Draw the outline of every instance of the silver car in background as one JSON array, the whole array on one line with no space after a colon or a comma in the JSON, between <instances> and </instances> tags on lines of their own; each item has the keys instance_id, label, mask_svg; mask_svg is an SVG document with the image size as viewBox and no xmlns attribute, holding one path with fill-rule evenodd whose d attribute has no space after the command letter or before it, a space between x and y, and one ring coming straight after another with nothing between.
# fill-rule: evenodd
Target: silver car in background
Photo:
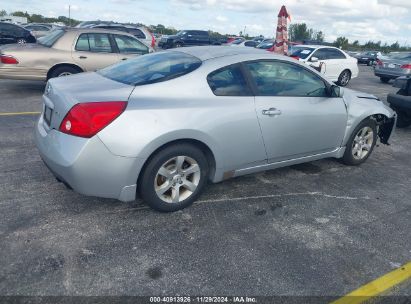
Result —
<instances>
[{"instance_id":1,"label":"silver car in background","mask_svg":"<svg viewBox=\"0 0 411 304\"><path fill-rule=\"evenodd\" d=\"M395 121L395 113L374 96L341 88L331 83L310 67L293 59L252 48L212 47L192 47L146 55L94 72L52 79L47 84L43 98L44 110L36 126L35 138L41 157L57 178L81 194L131 201L139 194L150 207L162 211L174 211L188 206L196 200L208 181L215 182L242 175L325 158L341 158L347 165L359 165L369 157L379 137L382 143L388 143Z\"/></svg>"},{"instance_id":2,"label":"silver car in background","mask_svg":"<svg viewBox=\"0 0 411 304\"><path fill-rule=\"evenodd\" d=\"M403 76L411 76L411 52L394 52L396 53L391 53L385 56L379 57L376 64L374 72L377 77L380 77L380 80L384 83L388 83L390 79L394 79Z\"/></svg>"}]
</instances>

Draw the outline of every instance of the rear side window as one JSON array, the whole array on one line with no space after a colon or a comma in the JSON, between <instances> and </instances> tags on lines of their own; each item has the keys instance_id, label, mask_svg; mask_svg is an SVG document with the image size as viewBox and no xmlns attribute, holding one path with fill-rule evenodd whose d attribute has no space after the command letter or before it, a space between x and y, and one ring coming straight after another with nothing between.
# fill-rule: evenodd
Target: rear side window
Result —
<instances>
[{"instance_id":1,"label":"rear side window","mask_svg":"<svg viewBox=\"0 0 411 304\"><path fill-rule=\"evenodd\" d=\"M146 37L144 33L139 29L127 29L127 32L133 35L138 38L142 39L146 39Z\"/></svg>"},{"instance_id":2,"label":"rear side window","mask_svg":"<svg viewBox=\"0 0 411 304\"><path fill-rule=\"evenodd\" d=\"M51 31L48 35L41 37L37 40L38 43L44 46L49 47L53 46L65 33L65 31L61 29L56 29L58 30Z\"/></svg>"},{"instance_id":3,"label":"rear side window","mask_svg":"<svg viewBox=\"0 0 411 304\"><path fill-rule=\"evenodd\" d=\"M340 51L336 49L327 49L328 57L328 59L346 59L346 56Z\"/></svg>"},{"instance_id":4,"label":"rear side window","mask_svg":"<svg viewBox=\"0 0 411 304\"><path fill-rule=\"evenodd\" d=\"M81 34L76 44L75 50L79 51L86 51L98 53L111 53L112 49L108 34L94 33L90 33L86 34Z\"/></svg>"},{"instance_id":5,"label":"rear side window","mask_svg":"<svg viewBox=\"0 0 411 304\"><path fill-rule=\"evenodd\" d=\"M202 61L196 57L180 52L167 51L169 52L161 52L139 57L125 61L98 71L101 75L112 80L131 85L143 85L161 82L183 76L195 70L202 65Z\"/></svg>"},{"instance_id":6,"label":"rear side window","mask_svg":"<svg viewBox=\"0 0 411 304\"><path fill-rule=\"evenodd\" d=\"M243 74L239 65L232 65L215 71L208 75L207 80L210 87L213 92L216 96L248 96L252 95L250 90L244 78Z\"/></svg>"}]
</instances>

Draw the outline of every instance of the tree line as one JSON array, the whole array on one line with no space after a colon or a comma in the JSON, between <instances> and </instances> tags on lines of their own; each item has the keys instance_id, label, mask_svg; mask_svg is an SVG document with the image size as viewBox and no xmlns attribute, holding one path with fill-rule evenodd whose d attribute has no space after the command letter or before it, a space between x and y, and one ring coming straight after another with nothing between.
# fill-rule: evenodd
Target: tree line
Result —
<instances>
[{"instance_id":1,"label":"tree line","mask_svg":"<svg viewBox=\"0 0 411 304\"><path fill-rule=\"evenodd\" d=\"M401 51L407 51L411 50L411 47L402 46L397 42L390 44L379 42L369 41L361 45L358 40L351 42L345 37L337 37L335 41L328 44L347 50L357 51L368 50L372 50L384 52ZM312 43L325 43L325 34L320 30L309 28L306 23L291 23L288 28L289 40L293 42L302 42L309 41ZM64 16L54 17L48 17L38 14L29 14L28 12L16 11L9 14L15 16L26 17L29 23L62 23L68 26L74 26L80 23L81 21ZM164 35L171 35L175 34L179 31L172 27L168 27L161 24L157 25L152 25L146 26L152 30L150 31ZM221 34L217 32L210 31L211 35L217 38L220 38L224 36L235 36L236 34ZM253 37L241 32L237 35L250 39ZM5 10L0 10L0 17L8 14ZM144 24L139 23L135 25L140 25L144 26Z\"/></svg>"}]
</instances>

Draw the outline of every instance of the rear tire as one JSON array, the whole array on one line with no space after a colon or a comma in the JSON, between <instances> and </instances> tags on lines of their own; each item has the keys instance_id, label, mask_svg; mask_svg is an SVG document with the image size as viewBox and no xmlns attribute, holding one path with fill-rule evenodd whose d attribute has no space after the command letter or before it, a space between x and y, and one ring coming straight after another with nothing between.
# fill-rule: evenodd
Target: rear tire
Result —
<instances>
[{"instance_id":1,"label":"rear tire","mask_svg":"<svg viewBox=\"0 0 411 304\"><path fill-rule=\"evenodd\" d=\"M82 71L78 69L71 66L60 66L53 70L50 74L49 79L52 78L61 77L79 73Z\"/></svg>"},{"instance_id":2,"label":"rear tire","mask_svg":"<svg viewBox=\"0 0 411 304\"><path fill-rule=\"evenodd\" d=\"M179 42L175 44L175 48L178 48L183 47L183 44Z\"/></svg>"},{"instance_id":3,"label":"rear tire","mask_svg":"<svg viewBox=\"0 0 411 304\"><path fill-rule=\"evenodd\" d=\"M353 132L346 145L346 149L344 155L342 159L343 163L347 165L354 166L359 165L366 161L371 154L373 150L377 140L377 127L375 121L369 118L360 123Z\"/></svg>"},{"instance_id":4,"label":"rear tire","mask_svg":"<svg viewBox=\"0 0 411 304\"><path fill-rule=\"evenodd\" d=\"M348 70L344 70L340 75L337 82L338 85L344 87L348 84L351 78L351 72Z\"/></svg>"},{"instance_id":5,"label":"rear tire","mask_svg":"<svg viewBox=\"0 0 411 304\"><path fill-rule=\"evenodd\" d=\"M381 77L380 76L380 81L383 83L388 83L390 79L391 78Z\"/></svg>"},{"instance_id":6,"label":"rear tire","mask_svg":"<svg viewBox=\"0 0 411 304\"><path fill-rule=\"evenodd\" d=\"M161 212L173 212L190 206L199 196L207 183L209 168L207 160L203 152L195 146L183 143L170 146L158 152L150 158L139 179L138 187L142 199L152 208Z\"/></svg>"}]
</instances>

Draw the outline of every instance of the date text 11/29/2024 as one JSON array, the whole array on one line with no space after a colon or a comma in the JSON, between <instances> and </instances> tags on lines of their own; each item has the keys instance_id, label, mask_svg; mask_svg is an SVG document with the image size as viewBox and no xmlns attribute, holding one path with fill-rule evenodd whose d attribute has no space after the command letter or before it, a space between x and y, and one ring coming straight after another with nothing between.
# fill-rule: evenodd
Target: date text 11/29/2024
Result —
<instances>
[{"instance_id":1,"label":"date text 11/29/2024","mask_svg":"<svg viewBox=\"0 0 411 304\"><path fill-rule=\"evenodd\" d=\"M189 296L166 296L162 297L150 297L150 303L257 303L256 298L252 297L235 296L231 297L227 297L221 296L222 297L204 296L191 297Z\"/></svg>"}]
</instances>

